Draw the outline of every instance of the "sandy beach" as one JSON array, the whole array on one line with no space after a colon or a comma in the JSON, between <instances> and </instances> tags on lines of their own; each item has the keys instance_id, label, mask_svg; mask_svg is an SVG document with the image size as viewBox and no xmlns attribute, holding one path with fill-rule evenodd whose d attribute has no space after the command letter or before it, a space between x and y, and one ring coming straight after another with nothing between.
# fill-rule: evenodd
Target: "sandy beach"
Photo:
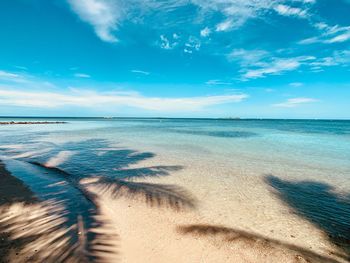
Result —
<instances>
[{"instance_id":1,"label":"sandy beach","mask_svg":"<svg viewBox=\"0 0 350 263\"><path fill-rule=\"evenodd\" d=\"M1 208L0 224L1 232L1 257L4 262L86 262L347 262L345 256L331 252L322 254L292 241L287 242L254 232L205 221L198 208L198 199L180 187L174 187L168 182L161 182L157 179L144 182L119 181L113 182L101 180L99 177L86 179L76 182L63 179L59 184L75 184L81 193L79 197L93 203L89 206L91 215L86 218L82 217L69 222L69 212L64 204L55 199L40 201L29 188L9 173L2 162L0 166ZM60 173L63 171L47 168L50 173ZM93 217L93 224L83 221L90 221ZM296 239L292 236L290 240Z\"/></svg>"}]
</instances>

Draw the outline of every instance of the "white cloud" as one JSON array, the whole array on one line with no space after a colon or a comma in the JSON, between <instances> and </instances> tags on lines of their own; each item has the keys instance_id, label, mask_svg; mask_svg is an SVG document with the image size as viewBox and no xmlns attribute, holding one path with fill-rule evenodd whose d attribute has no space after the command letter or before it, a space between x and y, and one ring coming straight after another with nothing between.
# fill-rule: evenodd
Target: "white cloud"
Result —
<instances>
[{"instance_id":1,"label":"white cloud","mask_svg":"<svg viewBox=\"0 0 350 263\"><path fill-rule=\"evenodd\" d=\"M303 66L310 69L314 72L318 72L322 71L324 67L337 66L346 67L350 65L350 50L341 50L335 51L327 57L322 57L318 58L313 56L283 57L277 57L267 51L261 50L255 50L235 49L227 55L227 59L238 63L241 68L240 70L241 74L241 80L246 81L250 79L253 79L265 77L269 75L280 75L286 72L296 70ZM300 83L293 83L289 85L296 87ZM282 54L278 52L280 56Z\"/></svg>"},{"instance_id":2,"label":"white cloud","mask_svg":"<svg viewBox=\"0 0 350 263\"><path fill-rule=\"evenodd\" d=\"M132 73L140 74L145 75L150 75L150 72L145 71L141 70L138 70L134 69L136 70L131 70Z\"/></svg>"},{"instance_id":3,"label":"white cloud","mask_svg":"<svg viewBox=\"0 0 350 263\"><path fill-rule=\"evenodd\" d=\"M275 104L274 104L271 106L278 107L292 108L294 107L301 106L299 105L315 102L319 101L318 100L313 98L300 97L298 98L293 98L289 99L286 101L281 103Z\"/></svg>"},{"instance_id":4,"label":"white cloud","mask_svg":"<svg viewBox=\"0 0 350 263\"><path fill-rule=\"evenodd\" d=\"M67 0L73 10L80 18L82 20L93 26L95 32L100 39L107 42L117 42L118 40L113 33L117 28L118 23L121 16L122 10L119 10L120 6L117 6L115 1L109 0Z\"/></svg>"},{"instance_id":5,"label":"white cloud","mask_svg":"<svg viewBox=\"0 0 350 263\"><path fill-rule=\"evenodd\" d=\"M243 80L259 78L264 77L268 75L279 75L287 71L292 71L298 69L300 66L308 61L316 59L315 57L307 56L299 56L301 57L284 58L272 57L269 61L261 62L257 62L253 68L248 69L244 70L245 72L242 77Z\"/></svg>"},{"instance_id":6,"label":"white cloud","mask_svg":"<svg viewBox=\"0 0 350 263\"><path fill-rule=\"evenodd\" d=\"M20 77L18 74L13 73L0 70L0 78L11 79L16 79Z\"/></svg>"},{"instance_id":7,"label":"white cloud","mask_svg":"<svg viewBox=\"0 0 350 263\"><path fill-rule=\"evenodd\" d=\"M297 43L301 44L312 44L318 42L319 42L319 38L317 37L309 37L311 38L307 38L302 40Z\"/></svg>"},{"instance_id":8,"label":"white cloud","mask_svg":"<svg viewBox=\"0 0 350 263\"><path fill-rule=\"evenodd\" d=\"M274 9L277 13L283 16L293 16L302 18L306 18L307 16L307 11L300 8L293 7L282 4L278 4Z\"/></svg>"},{"instance_id":9,"label":"white cloud","mask_svg":"<svg viewBox=\"0 0 350 263\"><path fill-rule=\"evenodd\" d=\"M17 83L24 83L29 81L26 75L23 74L15 73L7 71L0 70L0 81L12 82Z\"/></svg>"},{"instance_id":10,"label":"white cloud","mask_svg":"<svg viewBox=\"0 0 350 263\"><path fill-rule=\"evenodd\" d=\"M203 28L200 32L200 35L203 37L208 37L210 35L211 31L208 27Z\"/></svg>"},{"instance_id":11,"label":"white cloud","mask_svg":"<svg viewBox=\"0 0 350 263\"><path fill-rule=\"evenodd\" d=\"M261 50L252 50L236 49L227 55L227 59L238 63L241 67L241 80L246 81L250 79L253 79L265 77L269 75L280 75L286 72L296 70L303 66L310 69L314 72L321 72L323 67L338 66L348 67L350 63L350 50L346 50L334 51L330 56L318 58L311 56L285 57L277 57L267 51ZM292 83L290 85L295 87L301 83Z\"/></svg>"},{"instance_id":12,"label":"white cloud","mask_svg":"<svg viewBox=\"0 0 350 263\"><path fill-rule=\"evenodd\" d=\"M303 83L299 82L293 82L289 84L290 86L295 87L300 87L304 85Z\"/></svg>"},{"instance_id":13,"label":"white cloud","mask_svg":"<svg viewBox=\"0 0 350 263\"><path fill-rule=\"evenodd\" d=\"M344 42L350 39L350 26L347 31L332 38L325 41L323 42L328 43L335 43Z\"/></svg>"},{"instance_id":14,"label":"white cloud","mask_svg":"<svg viewBox=\"0 0 350 263\"><path fill-rule=\"evenodd\" d=\"M164 35L160 35L160 41L156 43L158 44L160 48L164 49L169 50L173 49L177 47L181 47L183 49L184 53L188 53L191 54L195 51L199 51L199 50L201 46L201 40L193 36L189 36L188 38L181 41L179 36L175 34L174 34L168 37Z\"/></svg>"},{"instance_id":15,"label":"white cloud","mask_svg":"<svg viewBox=\"0 0 350 263\"><path fill-rule=\"evenodd\" d=\"M24 66L15 65L14 67L20 70L24 71L28 70L28 68Z\"/></svg>"},{"instance_id":16,"label":"white cloud","mask_svg":"<svg viewBox=\"0 0 350 263\"><path fill-rule=\"evenodd\" d=\"M264 77L267 75L274 74L276 75L286 71L289 71L297 69L300 65L300 63L298 60L290 59L278 59L273 61L271 61L273 62L257 69L251 69L246 72L243 76L244 79L251 79Z\"/></svg>"},{"instance_id":17,"label":"white cloud","mask_svg":"<svg viewBox=\"0 0 350 263\"><path fill-rule=\"evenodd\" d=\"M323 43L329 44L345 42L349 40L350 40L350 26L341 26L337 25L333 26L329 26L328 24L321 22L319 23L315 23L314 26L317 29L321 32L319 36L316 36L304 39L300 41L299 40L299 44L304 44Z\"/></svg>"},{"instance_id":18,"label":"white cloud","mask_svg":"<svg viewBox=\"0 0 350 263\"><path fill-rule=\"evenodd\" d=\"M83 73L75 73L74 76L80 78L90 78L91 76L87 74Z\"/></svg>"},{"instance_id":19,"label":"white cloud","mask_svg":"<svg viewBox=\"0 0 350 263\"><path fill-rule=\"evenodd\" d=\"M193 53L193 51L199 51L199 50L201 46L201 41L195 37L191 36L190 36L184 46L185 46L184 51L186 53Z\"/></svg>"},{"instance_id":20,"label":"white cloud","mask_svg":"<svg viewBox=\"0 0 350 263\"><path fill-rule=\"evenodd\" d=\"M205 84L210 85L229 85L233 83L222 81L223 80L213 79L212 80L208 80Z\"/></svg>"},{"instance_id":21,"label":"white cloud","mask_svg":"<svg viewBox=\"0 0 350 263\"><path fill-rule=\"evenodd\" d=\"M271 9L279 2L284 2L284 0L273 0L275 1L267 0L214 0L192 0L191 2L201 8L201 11L208 14L215 12L220 13L224 16L224 20L216 25L216 31L226 31L234 29L244 25L247 20L256 18L261 17Z\"/></svg>"},{"instance_id":22,"label":"white cloud","mask_svg":"<svg viewBox=\"0 0 350 263\"><path fill-rule=\"evenodd\" d=\"M239 62L241 66L257 65L261 60L269 56L268 52L264 50L252 50L238 49L234 49L232 52L227 55L227 59L230 61L237 61Z\"/></svg>"},{"instance_id":23,"label":"white cloud","mask_svg":"<svg viewBox=\"0 0 350 263\"><path fill-rule=\"evenodd\" d=\"M316 28L320 30L322 30L328 28L328 25L326 23L322 22L317 22L319 23L315 23L314 26Z\"/></svg>"},{"instance_id":24,"label":"white cloud","mask_svg":"<svg viewBox=\"0 0 350 263\"><path fill-rule=\"evenodd\" d=\"M340 51L334 51L331 56L320 58L310 63L309 65L317 69L317 68L334 66L343 65L345 66L349 64L350 62L350 50L344 50Z\"/></svg>"},{"instance_id":25,"label":"white cloud","mask_svg":"<svg viewBox=\"0 0 350 263\"><path fill-rule=\"evenodd\" d=\"M277 5L285 2L288 0L203 0L171 0L167 1L147 0L132 0L128 1L122 0L67 0L70 5L72 10L78 15L81 20L91 25L94 29L96 33L103 41L110 42L117 42L117 38L114 33L122 23L126 20L133 23L142 23L146 21L157 21L157 24L149 24L148 26L152 28L166 28L170 25L174 25L178 23L193 21L195 24L198 19L205 19L212 22L219 13L223 20L216 25L216 31L228 31L242 26L247 20L262 17ZM193 13L190 17L184 18L174 15L178 10L182 10L182 8L191 5L197 7L198 12ZM206 36L211 32L206 29L200 34Z\"/></svg>"},{"instance_id":26,"label":"white cloud","mask_svg":"<svg viewBox=\"0 0 350 263\"><path fill-rule=\"evenodd\" d=\"M226 31L232 28L234 24L232 19L228 19L224 21L218 24L217 23L216 30L217 31Z\"/></svg>"},{"instance_id":27,"label":"white cloud","mask_svg":"<svg viewBox=\"0 0 350 263\"><path fill-rule=\"evenodd\" d=\"M0 87L8 87L16 89L15 88L19 85L24 88L31 89L41 88L46 89L54 88L56 86L55 85L48 81L41 81L39 80L34 76L27 73L21 73L15 72L17 73L0 70Z\"/></svg>"},{"instance_id":28,"label":"white cloud","mask_svg":"<svg viewBox=\"0 0 350 263\"><path fill-rule=\"evenodd\" d=\"M316 61L316 57L310 56L286 57L277 57L270 53L264 50L255 50L235 49L227 55L227 60L237 62L241 67L241 80L246 81L250 79L253 79L265 77L268 75L280 75L288 71L292 71L297 69L303 65L309 65L312 61ZM278 51L279 54L283 51Z\"/></svg>"},{"instance_id":29,"label":"white cloud","mask_svg":"<svg viewBox=\"0 0 350 263\"><path fill-rule=\"evenodd\" d=\"M177 41L173 41L168 38L164 35L160 35L160 47L163 49L169 50L172 49L178 45L178 42Z\"/></svg>"},{"instance_id":30,"label":"white cloud","mask_svg":"<svg viewBox=\"0 0 350 263\"><path fill-rule=\"evenodd\" d=\"M196 111L201 110L207 107L220 104L240 102L249 96L245 94L234 94L210 96L173 98L151 97L146 97L134 92L100 92L89 90L83 90L73 89L68 92L58 91L54 92L42 91L17 90L0 88L0 105L4 105L41 108L53 108L69 106L92 108L107 108L111 110L121 107L127 106L146 110L159 111Z\"/></svg>"}]
</instances>

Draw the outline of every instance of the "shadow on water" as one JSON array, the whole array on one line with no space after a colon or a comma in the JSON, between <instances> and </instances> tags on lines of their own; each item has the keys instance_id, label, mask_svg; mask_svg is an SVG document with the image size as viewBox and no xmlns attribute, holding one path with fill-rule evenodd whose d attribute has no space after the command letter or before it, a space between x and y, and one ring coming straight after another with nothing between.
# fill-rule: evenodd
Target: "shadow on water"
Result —
<instances>
[{"instance_id":1,"label":"shadow on water","mask_svg":"<svg viewBox=\"0 0 350 263\"><path fill-rule=\"evenodd\" d=\"M70 180L74 180L75 184L82 179L94 179L88 184L98 187L103 192L108 191L114 198L119 197L124 197L141 200L151 206L164 206L178 210L189 208L191 209L195 208L196 200L191 194L181 187L173 185L169 185L141 182L138 180L149 177L157 177L168 176L172 172L181 170L183 166L164 166L164 165L140 167L140 162L153 158L156 154L149 152L139 152L134 150L110 146L107 141L99 139L93 139L84 141L57 145L50 151L31 158L38 164L47 168L64 171ZM57 159L57 155L62 157L61 153L67 153L69 152L73 153L69 156L69 160L61 163ZM51 163L55 163L53 168Z\"/></svg>"},{"instance_id":2,"label":"shadow on water","mask_svg":"<svg viewBox=\"0 0 350 263\"><path fill-rule=\"evenodd\" d=\"M272 187L275 195L279 197L282 201L290 207L295 214L307 220L320 229L328 236L329 240L340 248L341 252L338 256L341 256L345 259L350 261L350 194L341 195L335 192L333 187L325 183L313 181L301 181L297 182L284 180L272 175L268 175L265 179L268 184Z\"/></svg>"},{"instance_id":3,"label":"shadow on water","mask_svg":"<svg viewBox=\"0 0 350 263\"><path fill-rule=\"evenodd\" d=\"M139 167L139 163L156 155L149 152L140 152L123 148L111 147L107 141L95 139L56 145L51 143L39 143L38 150L31 144L30 149L33 154L24 155L26 148L16 150L16 152L9 151L8 155L21 156L12 162L22 163L30 172L21 179L32 190L27 189L27 197L7 196L0 205L0 231L5 234L6 238L16 249L6 248L2 252L2 259L8 258L19 257L34 261L39 260L47 262L105 262L107 258L114 258L118 251L116 244L118 237L110 222L102 216L97 196L86 189L93 185L99 193L106 192L113 198L124 197L141 201L152 207L167 207L178 211L195 208L196 200L184 188L177 186L142 182L133 180L139 178L166 176L171 172L180 170L182 166L159 166ZM40 150L43 145L47 148L44 152ZM14 164L14 171L21 165ZM30 203L23 203L24 200L30 200ZM20 169L15 175L22 174ZM34 197L31 190L36 194L38 198ZM138 165L135 169L132 165ZM33 196L33 200L29 196Z\"/></svg>"},{"instance_id":4,"label":"shadow on water","mask_svg":"<svg viewBox=\"0 0 350 263\"><path fill-rule=\"evenodd\" d=\"M60 168L75 177L83 178L100 175L111 178L122 179L127 179L154 176L166 176L171 172L181 170L182 166L153 166L137 168L129 168L133 165L137 165L141 162L155 157L155 154L150 152L140 152L130 149L112 146L106 140L98 139L88 139L90 140L60 144L38 143L40 149L36 149L34 145L30 150L31 155L26 155L17 149L17 156L27 161L33 161L44 164L47 166Z\"/></svg>"},{"instance_id":5,"label":"shadow on water","mask_svg":"<svg viewBox=\"0 0 350 263\"><path fill-rule=\"evenodd\" d=\"M276 258L277 256L276 252L280 251L281 255L286 255L283 251L287 250L294 256L295 262L306 262L329 263L337 263L337 260L325 256L319 255L307 249L291 244L283 242L256 234L240 230L217 225L197 224L199 225L183 225L178 227L177 231L184 235L191 235L195 237L201 236L209 238L218 238L226 242L238 245L238 249L246 249L258 251L262 251L260 257L261 261L264 258L263 262L269 262L269 256ZM241 251L241 255L243 255L243 251Z\"/></svg>"}]
</instances>

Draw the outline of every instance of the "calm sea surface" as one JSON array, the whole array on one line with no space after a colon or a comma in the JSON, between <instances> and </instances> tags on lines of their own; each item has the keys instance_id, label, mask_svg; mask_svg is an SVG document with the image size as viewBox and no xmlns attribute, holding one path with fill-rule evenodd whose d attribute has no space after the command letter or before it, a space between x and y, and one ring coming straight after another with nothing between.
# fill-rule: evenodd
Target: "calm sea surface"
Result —
<instances>
[{"instance_id":1,"label":"calm sea surface","mask_svg":"<svg viewBox=\"0 0 350 263\"><path fill-rule=\"evenodd\" d=\"M119 147L127 147L134 152L143 149L153 150L152 154L168 154L180 158L191 157L225 161L231 164L241 165L256 166L269 164L274 167L289 165L294 168L305 169L304 177L308 177L308 169L315 170L335 180L349 179L350 165L350 121L287 120L228 120L172 119L98 119L60 118L69 123L65 124L35 125L18 125L0 126L1 155L15 155L22 151L10 149L5 145L22 145L25 150L40 151L51 150L42 154L33 154L33 158L47 158L61 151L74 151L75 158L65 160L70 167L77 169L72 161L88 159L92 153L91 150L98 148L105 148L111 145ZM79 165L79 173L84 174L87 167ZM32 121L54 120L56 119L29 119ZM114 162L106 156L105 163ZM95 162L94 166L103 165ZM6 121L10 119L0 119L0 121ZM28 119L14 119L18 121Z\"/></svg>"}]
</instances>

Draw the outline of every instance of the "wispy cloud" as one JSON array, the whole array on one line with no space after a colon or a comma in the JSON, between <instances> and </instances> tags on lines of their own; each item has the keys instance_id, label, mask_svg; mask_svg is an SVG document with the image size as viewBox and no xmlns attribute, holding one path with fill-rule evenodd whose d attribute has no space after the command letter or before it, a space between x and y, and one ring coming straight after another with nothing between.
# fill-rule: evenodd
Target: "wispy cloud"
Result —
<instances>
[{"instance_id":1,"label":"wispy cloud","mask_svg":"<svg viewBox=\"0 0 350 263\"><path fill-rule=\"evenodd\" d=\"M301 8L293 7L286 5L282 4L278 4L280 5L275 6L274 10L279 14L283 16L292 16L302 18L306 18L307 16L308 15L306 10Z\"/></svg>"},{"instance_id":2,"label":"wispy cloud","mask_svg":"<svg viewBox=\"0 0 350 263\"><path fill-rule=\"evenodd\" d=\"M234 26L234 23L233 19L228 19L224 21L218 24L217 23L216 30L216 31L220 32L221 31L226 31L230 29Z\"/></svg>"},{"instance_id":3,"label":"wispy cloud","mask_svg":"<svg viewBox=\"0 0 350 263\"><path fill-rule=\"evenodd\" d=\"M22 74L18 73L11 72L7 71L0 70L0 81L12 82L19 83L23 83L27 81L26 76Z\"/></svg>"},{"instance_id":4,"label":"wispy cloud","mask_svg":"<svg viewBox=\"0 0 350 263\"><path fill-rule=\"evenodd\" d=\"M243 70L244 74L242 76L243 80L253 79L265 77L268 75L280 75L288 71L292 71L298 69L301 65L305 64L309 61L315 60L315 57L309 56L301 56L297 57L285 58L274 57L270 58L266 61L260 61L254 64L252 68L245 69Z\"/></svg>"},{"instance_id":5,"label":"wispy cloud","mask_svg":"<svg viewBox=\"0 0 350 263\"><path fill-rule=\"evenodd\" d=\"M238 49L234 49L232 52L227 55L227 59L230 61L234 61L239 63L242 67L245 67L260 64L261 61L266 58L270 56L269 52L268 52L264 50L252 50Z\"/></svg>"},{"instance_id":6,"label":"wispy cloud","mask_svg":"<svg viewBox=\"0 0 350 263\"><path fill-rule=\"evenodd\" d=\"M13 73L0 70L0 78L12 79L16 79L20 77L18 74Z\"/></svg>"},{"instance_id":7,"label":"wispy cloud","mask_svg":"<svg viewBox=\"0 0 350 263\"><path fill-rule=\"evenodd\" d=\"M281 75L287 72L298 70L303 66L303 69L315 72L323 71L325 67L337 66L348 67L350 64L350 50L337 50L325 57L305 56L290 56L289 51L281 50L268 52L264 50L256 50L234 49L231 53L227 54L227 58L229 61L237 63L241 68L239 72L241 73L240 80L244 81L266 77L269 75ZM289 85L296 87L298 85L302 85L299 83L293 83Z\"/></svg>"},{"instance_id":8,"label":"wispy cloud","mask_svg":"<svg viewBox=\"0 0 350 263\"><path fill-rule=\"evenodd\" d=\"M317 102L318 100L313 98L299 97L297 98L292 98L285 101L285 102L275 104L271 105L275 107L280 107L291 108L296 107L301 105L310 103Z\"/></svg>"},{"instance_id":9,"label":"wispy cloud","mask_svg":"<svg viewBox=\"0 0 350 263\"><path fill-rule=\"evenodd\" d=\"M325 23L321 22L313 24L315 25L313 26L320 31L320 35L304 39L300 41L299 40L299 44L305 44L322 43L329 44L345 42L349 40L350 40L350 26L338 26L340 25L331 26Z\"/></svg>"},{"instance_id":10,"label":"wispy cloud","mask_svg":"<svg viewBox=\"0 0 350 263\"><path fill-rule=\"evenodd\" d=\"M278 1L262 0L258 1L254 0L238 0L234 1L230 0L220 0L214 1L202 0L192 2L196 3L203 10L209 10L219 12L226 18L222 21L216 25L216 31L227 31L238 28L245 24L249 19L254 19L258 17L263 17L265 13L269 12L278 2L284 2L277 0Z\"/></svg>"},{"instance_id":11,"label":"wispy cloud","mask_svg":"<svg viewBox=\"0 0 350 263\"><path fill-rule=\"evenodd\" d=\"M144 75L150 75L150 72L141 70L139 70L135 69L130 71L133 73Z\"/></svg>"},{"instance_id":12,"label":"wispy cloud","mask_svg":"<svg viewBox=\"0 0 350 263\"><path fill-rule=\"evenodd\" d=\"M303 83L299 82L293 82L289 84L289 86L294 87L300 87L304 85Z\"/></svg>"},{"instance_id":13,"label":"wispy cloud","mask_svg":"<svg viewBox=\"0 0 350 263\"><path fill-rule=\"evenodd\" d=\"M233 83L229 82L228 82L216 79L212 79L212 80L205 81L207 82L204 84L211 85L230 85Z\"/></svg>"},{"instance_id":14,"label":"wispy cloud","mask_svg":"<svg viewBox=\"0 0 350 263\"><path fill-rule=\"evenodd\" d=\"M282 15L291 15L303 17L307 12L299 8L283 5L287 2L298 2L298 0L258 0L213 0L172 0L168 1L146 0L121 1L105 0L67 0L70 5L72 10L78 15L81 20L91 25L98 37L107 42L117 42L118 38L116 37L115 32L125 20L136 23L143 23L143 21L158 21L157 25L146 25L152 28L161 28L180 23L185 19L187 23L198 23L198 18L216 24L209 26L217 31L228 31L239 28L246 23L249 19L262 18L272 10L274 9ZM180 12L185 7L192 7L195 6L197 11L193 13L190 17L182 18ZM203 37L207 37L212 31L206 26L199 34ZM166 43L160 47L166 49L171 49L171 45ZM302 3L309 3L312 1L303 0ZM222 17L221 21L217 22L217 17ZM179 14L179 16L173 14Z\"/></svg>"},{"instance_id":15,"label":"wispy cloud","mask_svg":"<svg viewBox=\"0 0 350 263\"><path fill-rule=\"evenodd\" d=\"M91 76L87 74L83 73L75 73L74 76L80 78L90 78Z\"/></svg>"},{"instance_id":16,"label":"wispy cloud","mask_svg":"<svg viewBox=\"0 0 350 263\"><path fill-rule=\"evenodd\" d=\"M325 40L325 43L335 43L344 42L350 40L350 27L347 27L347 30L344 30L343 33L342 33L331 38L327 40Z\"/></svg>"},{"instance_id":17,"label":"wispy cloud","mask_svg":"<svg viewBox=\"0 0 350 263\"><path fill-rule=\"evenodd\" d=\"M208 37L210 35L211 31L208 27L203 28L200 32L200 35L203 37Z\"/></svg>"},{"instance_id":18,"label":"wispy cloud","mask_svg":"<svg viewBox=\"0 0 350 263\"><path fill-rule=\"evenodd\" d=\"M135 92L99 92L91 90L86 90L72 89L66 92L60 91L53 92L43 91L16 90L10 89L0 88L0 105L4 105L39 108L57 108L66 106L70 106L90 108L107 108L111 110L125 106L147 110L156 111L165 111L169 112L176 111L198 111L210 106L229 103L236 103L245 99L249 96L243 93L237 94L230 94L210 96L172 98L152 97L147 97Z\"/></svg>"},{"instance_id":19,"label":"wispy cloud","mask_svg":"<svg viewBox=\"0 0 350 263\"><path fill-rule=\"evenodd\" d=\"M117 42L118 40L114 33L117 28L118 22L121 16L121 11L117 5L116 6L117 2L113 1L105 0L67 0L72 9L79 17L82 20L93 26L95 32L100 39L107 42Z\"/></svg>"},{"instance_id":20,"label":"wispy cloud","mask_svg":"<svg viewBox=\"0 0 350 263\"><path fill-rule=\"evenodd\" d=\"M201 41L195 37L194 36L190 36L187 41L184 45L184 52L187 53L193 53L195 51L199 51L199 50L201 46Z\"/></svg>"},{"instance_id":21,"label":"wispy cloud","mask_svg":"<svg viewBox=\"0 0 350 263\"><path fill-rule=\"evenodd\" d=\"M251 79L264 77L268 75L273 74L275 75L280 74L286 71L291 71L296 69L299 68L300 64L301 63L297 60L293 59L274 59L272 62L261 67L256 69L251 69L247 70L247 72L243 74L243 79Z\"/></svg>"},{"instance_id":22,"label":"wispy cloud","mask_svg":"<svg viewBox=\"0 0 350 263\"><path fill-rule=\"evenodd\" d=\"M14 67L20 70L24 71L28 70L28 68L24 66L15 65Z\"/></svg>"},{"instance_id":23,"label":"wispy cloud","mask_svg":"<svg viewBox=\"0 0 350 263\"><path fill-rule=\"evenodd\" d=\"M310 65L312 70L320 71L321 69L325 67L338 66L349 66L350 62L350 50L343 50L339 51L335 51L329 56L317 59L318 60L313 61L308 65Z\"/></svg>"},{"instance_id":24,"label":"wispy cloud","mask_svg":"<svg viewBox=\"0 0 350 263\"><path fill-rule=\"evenodd\" d=\"M177 40L173 38L173 36L172 35L172 39L169 37L164 36L166 35L160 35L160 39L159 46L163 49L169 50L172 49L178 45L178 44Z\"/></svg>"}]
</instances>

